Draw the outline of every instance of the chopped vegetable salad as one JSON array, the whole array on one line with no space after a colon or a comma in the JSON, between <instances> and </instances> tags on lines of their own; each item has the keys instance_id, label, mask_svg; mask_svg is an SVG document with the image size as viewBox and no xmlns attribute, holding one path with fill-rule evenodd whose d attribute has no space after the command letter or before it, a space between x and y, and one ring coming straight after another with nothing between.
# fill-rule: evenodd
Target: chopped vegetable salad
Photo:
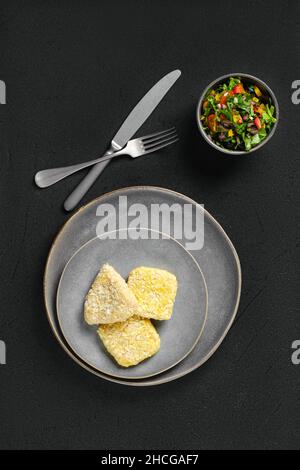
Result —
<instances>
[{"instance_id":1,"label":"chopped vegetable salad","mask_svg":"<svg viewBox=\"0 0 300 470\"><path fill-rule=\"evenodd\" d=\"M240 78L231 78L227 82L219 85L214 89L209 90L203 102L201 120L205 131L216 144L228 150L245 151L249 151L265 139L276 121L275 115L275 108L269 95L265 95L263 91L256 85L243 83Z\"/></svg>"}]
</instances>

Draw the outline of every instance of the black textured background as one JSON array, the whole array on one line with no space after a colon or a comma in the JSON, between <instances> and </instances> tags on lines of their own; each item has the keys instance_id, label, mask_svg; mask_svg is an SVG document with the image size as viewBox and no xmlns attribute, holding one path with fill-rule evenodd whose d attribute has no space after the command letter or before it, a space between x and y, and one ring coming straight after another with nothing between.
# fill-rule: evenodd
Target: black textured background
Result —
<instances>
[{"instance_id":1,"label":"black textured background","mask_svg":"<svg viewBox=\"0 0 300 470\"><path fill-rule=\"evenodd\" d=\"M1 219L0 338L7 343L7 365L0 367L0 448L79 449L279 449L300 448L300 368L291 364L291 342L300 338L299 301L299 228L300 108L291 104L291 82L299 77L300 29L299 25L300 5L297 1L222 1L176 0L34 1L0 1L0 78L7 84L7 106L0 106L1 171L0 175ZM204 204L223 226L237 248L243 268L243 292L237 321L219 350L202 368L177 381L154 388L134 389L106 382L89 374L72 362L54 340L46 319L42 294L42 278L46 256L55 234L68 217L61 208L62 202L83 175L79 174L47 190L38 190L33 183L33 175L38 169L83 161L101 153L131 108L158 79L174 68L182 69L182 77L139 133L163 129L175 123L180 133L181 141L163 154L135 161L119 160L112 163L86 197L85 202L112 189L139 184L158 185L182 192ZM275 136L263 150L245 158L229 158L214 151L199 136L194 117L196 102L203 88L213 79L223 74L236 71L247 72L265 80L275 90L281 109L281 121Z\"/></svg>"}]
</instances>

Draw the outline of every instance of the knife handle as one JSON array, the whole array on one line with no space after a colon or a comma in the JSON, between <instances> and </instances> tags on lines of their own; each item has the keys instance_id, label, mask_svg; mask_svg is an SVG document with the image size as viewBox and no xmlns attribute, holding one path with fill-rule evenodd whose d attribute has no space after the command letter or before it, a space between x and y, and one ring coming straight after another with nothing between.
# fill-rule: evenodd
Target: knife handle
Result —
<instances>
[{"instance_id":1,"label":"knife handle","mask_svg":"<svg viewBox=\"0 0 300 470\"><path fill-rule=\"evenodd\" d=\"M82 180L79 184L67 198L64 203L64 207L67 212L73 210L94 183L99 176L106 167L110 161L110 159L103 162L101 162L95 165ZM110 148L104 155L108 155L114 152Z\"/></svg>"}]
</instances>

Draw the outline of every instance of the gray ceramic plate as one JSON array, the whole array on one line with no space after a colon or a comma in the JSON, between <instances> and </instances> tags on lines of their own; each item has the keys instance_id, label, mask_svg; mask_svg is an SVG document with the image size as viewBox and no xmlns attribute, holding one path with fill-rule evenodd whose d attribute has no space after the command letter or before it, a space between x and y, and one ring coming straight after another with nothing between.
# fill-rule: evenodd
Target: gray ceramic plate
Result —
<instances>
[{"instance_id":1,"label":"gray ceramic plate","mask_svg":"<svg viewBox=\"0 0 300 470\"><path fill-rule=\"evenodd\" d=\"M61 329L68 343L76 354L84 361L99 371L115 377L134 379L145 378L161 373L177 364L190 353L198 341L203 330L207 313L207 292L204 279L198 265L188 251L180 244L171 238L148 229L139 229L140 239L133 239L129 237L135 231L123 229L111 232L110 238L94 238L80 248L71 258L66 265L59 284L57 296L57 313ZM176 276L178 283L178 288L172 316L169 321L160 321L154 322L161 339L161 348L153 357L133 367L127 368L121 368L105 350L96 332L97 327L92 327L86 324L83 318L83 306L85 297L93 281L101 266L106 263L110 263L126 280L132 269L139 266L149 266L167 270ZM153 237L159 235L158 239Z\"/></svg>"},{"instance_id":2,"label":"gray ceramic plate","mask_svg":"<svg viewBox=\"0 0 300 470\"><path fill-rule=\"evenodd\" d=\"M44 294L47 316L52 330L58 342L69 356L78 364L95 375L117 383L135 386L147 386L159 384L174 380L185 375L198 368L209 359L221 344L234 320L239 304L241 288L241 271L238 256L230 240L218 222L205 210L188 197L167 189L145 186L123 188L103 195L78 210L75 214L70 217L57 236L51 248L47 261L44 278ZM152 203L183 204L193 204L199 212L204 213L204 226L205 236L204 247L200 250L191 253L201 267L207 285L209 298L207 319L201 339L188 357L174 367L160 375L151 378L131 381L123 379L118 379L101 373L84 362L69 348L59 328L56 311L56 296L58 284L65 265L72 255L85 243L95 236L96 227L99 221L96 212L99 205L106 203L118 205L119 196L127 196L129 202L140 203L148 205Z\"/></svg>"}]
</instances>

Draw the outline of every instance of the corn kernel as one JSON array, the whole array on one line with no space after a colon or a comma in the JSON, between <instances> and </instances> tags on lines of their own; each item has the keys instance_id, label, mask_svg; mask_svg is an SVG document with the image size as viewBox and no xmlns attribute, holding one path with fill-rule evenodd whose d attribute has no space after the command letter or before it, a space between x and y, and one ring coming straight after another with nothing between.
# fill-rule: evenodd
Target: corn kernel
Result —
<instances>
[{"instance_id":1,"label":"corn kernel","mask_svg":"<svg viewBox=\"0 0 300 470\"><path fill-rule=\"evenodd\" d=\"M260 90L257 86L254 86L254 89L255 93L258 97L262 96L262 94Z\"/></svg>"}]
</instances>

